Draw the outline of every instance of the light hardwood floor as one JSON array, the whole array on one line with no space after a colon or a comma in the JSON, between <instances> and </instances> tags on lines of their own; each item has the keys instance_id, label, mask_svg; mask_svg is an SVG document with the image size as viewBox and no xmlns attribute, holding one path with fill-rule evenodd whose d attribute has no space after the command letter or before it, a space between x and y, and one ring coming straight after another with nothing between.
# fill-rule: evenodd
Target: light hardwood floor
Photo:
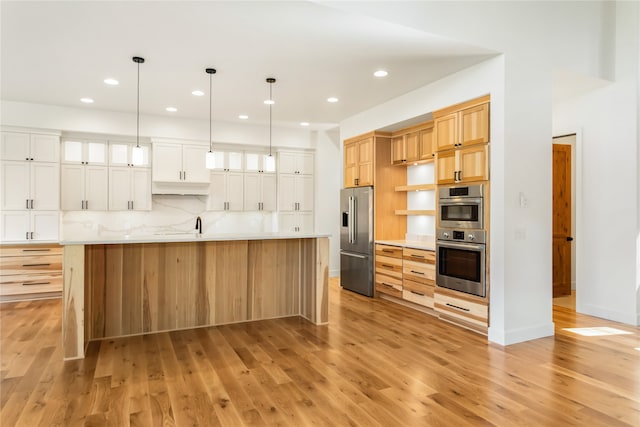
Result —
<instances>
[{"instance_id":1,"label":"light hardwood floor","mask_svg":"<svg viewBox=\"0 0 640 427\"><path fill-rule=\"evenodd\" d=\"M264 425L459 426L482 425L521 426L640 426L640 329L582 315L554 306L555 336L506 347L486 343L486 338L392 303L365 298L340 289L335 279L331 282L329 326L315 326L296 317L92 342L84 360L62 362L60 300L1 304L0 426L147 426ZM562 329L569 327L599 327L617 328L630 334L586 337Z\"/></svg>"}]
</instances>

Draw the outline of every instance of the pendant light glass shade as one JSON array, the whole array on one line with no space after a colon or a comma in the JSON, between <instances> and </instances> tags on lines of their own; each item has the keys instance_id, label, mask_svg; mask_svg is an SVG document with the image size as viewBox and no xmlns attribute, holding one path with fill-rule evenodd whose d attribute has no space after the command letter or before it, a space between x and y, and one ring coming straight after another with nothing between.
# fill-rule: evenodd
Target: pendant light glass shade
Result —
<instances>
[{"instance_id":1,"label":"pendant light glass shade","mask_svg":"<svg viewBox=\"0 0 640 427\"><path fill-rule=\"evenodd\" d=\"M132 164L137 166L143 164L144 156L143 150L139 143L139 129L140 107L139 109L140 101L140 74L139 72L141 63L144 63L144 58L138 57L132 57L133 62L137 63L137 118L136 141L136 146L132 148Z\"/></svg>"},{"instance_id":2,"label":"pendant light glass shade","mask_svg":"<svg viewBox=\"0 0 640 427\"><path fill-rule=\"evenodd\" d=\"M216 73L216 69L211 68L207 68L205 73L209 74L210 82L210 88L209 92L210 96L209 109L209 140L210 150L206 153L205 160L205 167L208 169L216 169L216 156L212 148L212 76Z\"/></svg>"}]
</instances>

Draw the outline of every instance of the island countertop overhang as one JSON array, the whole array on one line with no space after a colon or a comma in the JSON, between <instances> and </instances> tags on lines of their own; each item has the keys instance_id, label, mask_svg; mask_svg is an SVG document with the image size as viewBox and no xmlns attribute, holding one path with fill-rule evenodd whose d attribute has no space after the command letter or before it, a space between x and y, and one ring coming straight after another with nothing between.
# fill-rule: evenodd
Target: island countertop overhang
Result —
<instances>
[{"instance_id":1,"label":"island countertop overhang","mask_svg":"<svg viewBox=\"0 0 640 427\"><path fill-rule=\"evenodd\" d=\"M73 238L60 240L59 244L64 246L69 245L120 244L163 243L196 242L221 241L262 240L295 239L330 238L331 234L311 233L254 233L240 234L236 233L214 234L182 233L169 232L149 235L127 235L99 236L83 238Z\"/></svg>"}]
</instances>

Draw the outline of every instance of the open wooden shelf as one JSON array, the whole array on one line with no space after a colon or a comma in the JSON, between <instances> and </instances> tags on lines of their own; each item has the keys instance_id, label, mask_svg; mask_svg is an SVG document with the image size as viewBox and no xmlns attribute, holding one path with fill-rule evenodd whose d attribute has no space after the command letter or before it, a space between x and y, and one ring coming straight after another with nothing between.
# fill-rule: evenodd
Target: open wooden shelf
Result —
<instances>
[{"instance_id":1,"label":"open wooden shelf","mask_svg":"<svg viewBox=\"0 0 640 427\"><path fill-rule=\"evenodd\" d=\"M397 215L432 215L432 216L436 214L436 210L396 210L395 213Z\"/></svg>"},{"instance_id":2,"label":"open wooden shelf","mask_svg":"<svg viewBox=\"0 0 640 427\"><path fill-rule=\"evenodd\" d=\"M396 186L395 189L396 192L423 191L435 190L436 186L435 184L419 184L415 185L410 185Z\"/></svg>"}]
</instances>

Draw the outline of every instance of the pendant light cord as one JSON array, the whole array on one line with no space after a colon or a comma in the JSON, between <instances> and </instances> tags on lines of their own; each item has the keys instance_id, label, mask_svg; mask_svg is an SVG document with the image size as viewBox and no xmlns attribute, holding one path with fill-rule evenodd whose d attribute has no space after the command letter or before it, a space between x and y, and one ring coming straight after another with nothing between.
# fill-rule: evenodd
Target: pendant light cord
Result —
<instances>
[{"instance_id":1,"label":"pendant light cord","mask_svg":"<svg viewBox=\"0 0 640 427\"><path fill-rule=\"evenodd\" d=\"M272 106L273 102L269 104L269 157L272 157ZM274 84L270 82L270 91L269 100L273 101L272 94L272 84Z\"/></svg>"},{"instance_id":2,"label":"pendant light cord","mask_svg":"<svg viewBox=\"0 0 640 427\"><path fill-rule=\"evenodd\" d=\"M137 128L136 143L136 147L139 147L139 114L140 116L139 110L140 88L140 75L139 71L140 67L140 62L137 62Z\"/></svg>"},{"instance_id":3,"label":"pendant light cord","mask_svg":"<svg viewBox=\"0 0 640 427\"><path fill-rule=\"evenodd\" d=\"M208 152L212 152L212 74L210 74L210 92L209 90L210 96L210 133L210 151Z\"/></svg>"}]
</instances>

